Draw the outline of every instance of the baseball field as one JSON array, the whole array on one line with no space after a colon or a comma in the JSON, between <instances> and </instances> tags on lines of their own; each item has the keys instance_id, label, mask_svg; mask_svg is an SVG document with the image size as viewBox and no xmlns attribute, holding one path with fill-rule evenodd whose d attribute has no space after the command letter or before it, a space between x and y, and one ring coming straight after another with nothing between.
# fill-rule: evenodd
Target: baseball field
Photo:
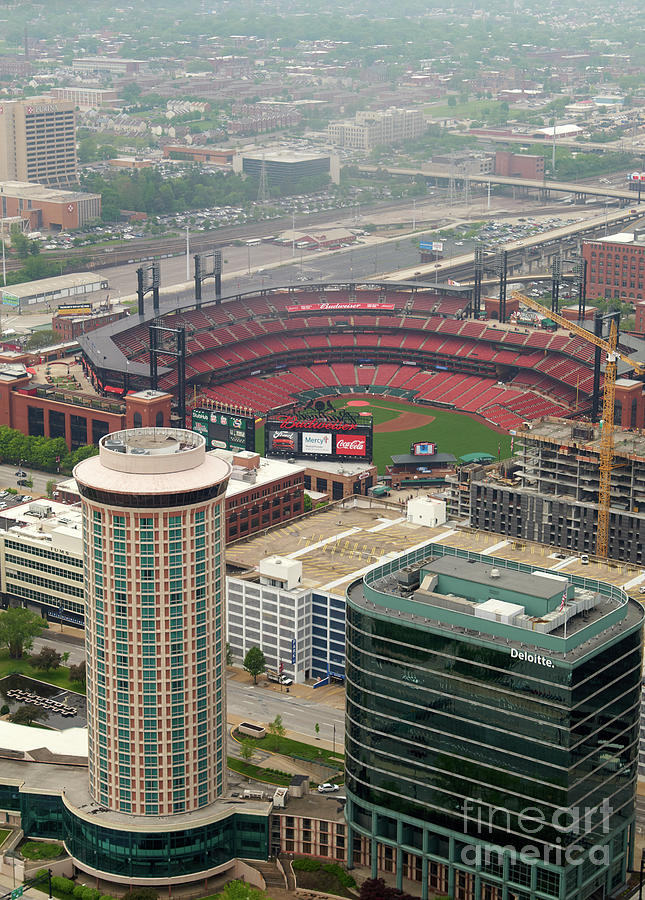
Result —
<instances>
[{"instance_id":1,"label":"baseball field","mask_svg":"<svg viewBox=\"0 0 645 900\"><path fill-rule=\"evenodd\" d=\"M502 459L510 455L510 436L476 418L456 412L378 397L361 396L361 398L335 398L331 401L336 408L346 408L355 414L367 413L372 415L374 426L374 460L380 473L384 473L392 455L409 453L411 444L416 441L428 441L436 443L438 452L453 453L456 457L475 452L491 453L497 459L499 450ZM264 453L264 426L256 428L256 446L260 453Z\"/></svg>"}]
</instances>

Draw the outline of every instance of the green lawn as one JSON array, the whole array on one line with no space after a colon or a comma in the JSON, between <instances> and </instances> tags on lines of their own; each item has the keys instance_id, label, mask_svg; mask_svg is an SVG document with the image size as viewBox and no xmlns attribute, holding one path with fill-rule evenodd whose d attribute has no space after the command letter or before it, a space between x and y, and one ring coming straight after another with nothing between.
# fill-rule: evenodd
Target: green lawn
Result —
<instances>
[{"instance_id":1,"label":"green lawn","mask_svg":"<svg viewBox=\"0 0 645 900\"><path fill-rule=\"evenodd\" d=\"M8 650L4 649L0 651L0 678L13 674L19 674L83 694L85 694L85 686L70 680L68 668L62 666L56 670L44 672L33 667L30 663L29 657L25 656L21 659L10 659ZM42 635L46 637L47 632L44 631Z\"/></svg>"},{"instance_id":2,"label":"green lawn","mask_svg":"<svg viewBox=\"0 0 645 900\"><path fill-rule=\"evenodd\" d=\"M291 774L278 772L280 771L257 766L251 763L232 757L228 757L227 765L229 769L248 778L278 786L289 786L293 777Z\"/></svg>"},{"instance_id":3,"label":"green lawn","mask_svg":"<svg viewBox=\"0 0 645 900\"><path fill-rule=\"evenodd\" d=\"M24 858L34 861L37 860L50 860L55 859L62 854L63 850L62 846L58 844L49 843L41 841L29 841L22 844L19 849Z\"/></svg>"},{"instance_id":4,"label":"green lawn","mask_svg":"<svg viewBox=\"0 0 645 900\"><path fill-rule=\"evenodd\" d=\"M6 829L0 829L0 846L3 846L2 845L7 838L11 833L11 831Z\"/></svg>"},{"instance_id":5,"label":"green lawn","mask_svg":"<svg viewBox=\"0 0 645 900\"><path fill-rule=\"evenodd\" d=\"M286 756L324 763L337 767L340 772L343 768L344 760L342 753L342 747L338 743L339 749L335 756L332 751L326 749L315 743L311 744L301 742L285 737L280 737L269 734L265 737L260 739L255 739L234 731L233 735L238 740L247 740L257 749L281 754Z\"/></svg>"},{"instance_id":6,"label":"green lawn","mask_svg":"<svg viewBox=\"0 0 645 900\"><path fill-rule=\"evenodd\" d=\"M465 103L461 103L457 102L456 106L451 106L446 103L434 105L430 105L424 108L424 112L432 117L443 116L450 118L469 118L489 122L491 119L498 120L502 101L487 100L472 100Z\"/></svg>"},{"instance_id":7,"label":"green lawn","mask_svg":"<svg viewBox=\"0 0 645 900\"><path fill-rule=\"evenodd\" d=\"M384 474L386 465L390 464L392 455L409 453L411 444L415 441L429 441L437 443L437 452L451 453L457 457L479 451L492 454L497 459L499 446L502 459L510 456L510 436L497 432L483 422L464 414L438 408L365 395L357 395L356 399L365 399L370 403L370 407L356 408L356 412L364 411L373 413L375 426L391 419L404 412L414 412L434 417L434 421L424 427L408 430L374 435L374 460L380 474ZM264 454L264 426L256 428L256 447L260 453ZM335 407L345 406L346 399L337 398L332 401Z\"/></svg>"}]
</instances>

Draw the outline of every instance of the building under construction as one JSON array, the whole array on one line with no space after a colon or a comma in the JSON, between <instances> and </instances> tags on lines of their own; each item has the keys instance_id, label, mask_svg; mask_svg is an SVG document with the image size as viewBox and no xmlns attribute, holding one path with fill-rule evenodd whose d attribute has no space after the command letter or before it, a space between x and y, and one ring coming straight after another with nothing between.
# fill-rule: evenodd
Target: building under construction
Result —
<instances>
[{"instance_id":1,"label":"building under construction","mask_svg":"<svg viewBox=\"0 0 645 900\"><path fill-rule=\"evenodd\" d=\"M515 538L537 541L582 553L594 553L598 516L599 466L601 427L590 424L546 417L517 430L514 441L515 453L512 460L490 466L472 464L459 467L455 475L448 478L451 483L451 516L460 520L467 519L472 527L506 534ZM611 477L611 499L608 548L609 558L645 564L645 432L616 428L614 435L614 466Z\"/></svg>"}]
</instances>

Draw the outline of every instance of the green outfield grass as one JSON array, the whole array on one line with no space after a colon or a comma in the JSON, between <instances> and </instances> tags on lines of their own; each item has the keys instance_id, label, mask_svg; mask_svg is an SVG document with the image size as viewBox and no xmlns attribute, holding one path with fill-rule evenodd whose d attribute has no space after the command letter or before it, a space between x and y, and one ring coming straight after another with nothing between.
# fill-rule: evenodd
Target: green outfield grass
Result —
<instances>
[{"instance_id":1,"label":"green outfield grass","mask_svg":"<svg viewBox=\"0 0 645 900\"><path fill-rule=\"evenodd\" d=\"M405 412L411 412L434 417L434 422L418 428L374 435L374 460L380 474L384 474L386 465L390 464L391 455L409 453L410 445L415 441L431 441L436 443L438 452L452 453L457 457L477 451L490 453L497 459L499 446L502 458L510 456L510 436L499 433L478 419L453 411L378 397L358 395L355 399L366 399L371 406L351 408L356 413L363 411L372 413L375 425L388 421ZM264 455L264 427L259 425L256 429L256 449ZM332 401L336 408L344 407L348 399L337 398Z\"/></svg>"}]
</instances>

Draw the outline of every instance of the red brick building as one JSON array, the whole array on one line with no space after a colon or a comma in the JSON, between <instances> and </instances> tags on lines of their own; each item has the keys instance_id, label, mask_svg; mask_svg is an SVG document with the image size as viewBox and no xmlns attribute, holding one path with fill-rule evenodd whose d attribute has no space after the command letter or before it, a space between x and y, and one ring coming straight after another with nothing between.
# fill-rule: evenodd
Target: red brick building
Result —
<instances>
[{"instance_id":1,"label":"red brick building","mask_svg":"<svg viewBox=\"0 0 645 900\"><path fill-rule=\"evenodd\" d=\"M626 428L643 428L645 424L645 396L642 382L627 378L618 378L616 382L614 419L616 424Z\"/></svg>"},{"instance_id":2,"label":"red brick building","mask_svg":"<svg viewBox=\"0 0 645 900\"><path fill-rule=\"evenodd\" d=\"M169 144L163 147L164 158L179 159L186 159L203 164L211 164L223 166L231 166L235 151L232 149L221 149L203 146L195 146L173 145Z\"/></svg>"},{"instance_id":3,"label":"red brick building","mask_svg":"<svg viewBox=\"0 0 645 900\"><path fill-rule=\"evenodd\" d=\"M544 165L545 161L543 156L539 155L521 154L516 154L510 151L501 151L497 150L495 156L495 174L501 176L518 177L537 180L543 179L545 170Z\"/></svg>"},{"instance_id":4,"label":"red brick building","mask_svg":"<svg viewBox=\"0 0 645 900\"><path fill-rule=\"evenodd\" d=\"M620 299L632 303L645 298L645 229L635 229L633 233L625 233L600 240L583 242L583 258L587 263L586 297L591 300L602 298Z\"/></svg>"},{"instance_id":5,"label":"red brick building","mask_svg":"<svg viewBox=\"0 0 645 900\"><path fill-rule=\"evenodd\" d=\"M128 313L124 307L86 314L75 314L71 311L76 307L66 309L63 305L52 318L52 330L59 334L62 340L67 341L75 340L78 336L124 318Z\"/></svg>"},{"instance_id":6,"label":"red brick building","mask_svg":"<svg viewBox=\"0 0 645 900\"><path fill-rule=\"evenodd\" d=\"M35 384L23 364L0 365L0 425L6 425L28 435L56 438L63 437L71 450L89 444L96 444L103 435L126 428L150 426L170 426L170 419L172 395L155 391L143 391L127 395L126 400L102 398L78 392L65 391L49 385Z\"/></svg>"},{"instance_id":7,"label":"red brick building","mask_svg":"<svg viewBox=\"0 0 645 900\"><path fill-rule=\"evenodd\" d=\"M3 218L18 216L29 221L30 230L48 229L52 228L60 230L77 229L101 216L101 195L57 188L49 188L40 184L12 181L0 182L0 211Z\"/></svg>"},{"instance_id":8,"label":"red brick building","mask_svg":"<svg viewBox=\"0 0 645 900\"><path fill-rule=\"evenodd\" d=\"M279 460L262 458L259 454L249 451L230 452L219 450L215 452L231 462L233 470L226 494L225 506L227 542L252 534L293 518L304 512L304 467Z\"/></svg>"}]
</instances>

